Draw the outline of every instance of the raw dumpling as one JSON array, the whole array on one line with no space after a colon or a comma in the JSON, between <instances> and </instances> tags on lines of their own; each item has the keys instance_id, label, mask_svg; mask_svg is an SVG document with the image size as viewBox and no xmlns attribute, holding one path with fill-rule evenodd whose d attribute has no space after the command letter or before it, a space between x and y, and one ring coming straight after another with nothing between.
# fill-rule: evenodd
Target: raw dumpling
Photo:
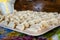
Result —
<instances>
[{"instance_id":1,"label":"raw dumpling","mask_svg":"<svg viewBox=\"0 0 60 40\"><path fill-rule=\"evenodd\" d=\"M6 21L2 21L0 24L2 24L6 26L8 25L8 22Z\"/></svg>"},{"instance_id":2,"label":"raw dumpling","mask_svg":"<svg viewBox=\"0 0 60 40\"><path fill-rule=\"evenodd\" d=\"M8 17L7 17L5 17L5 22L6 20L9 24L10 20Z\"/></svg>"},{"instance_id":3,"label":"raw dumpling","mask_svg":"<svg viewBox=\"0 0 60 40\"><path fill-rule=\"evenodd\" d=\"M58 20L54 18L48 21L49 23L49 25L54 26L58 26Z\"/></svg>"},{"instance_id":4,"label":"raw dumpling","mask_svg":"<svg viewBox=\"0 0 60 40\"><path fill-rule=\"evenodd\" d=\"M15 27L15 23L14 22L10 22L7 26L13 28Z\"/></svg>"},{"instance_id":5,"label":"raw dumpling","mask_svg":"<svg viewBox=\"0 0 60 40\"><path fill-rule=\"evenodd\" d=\"M38 31L38 29L34 28L29 28L26 30L37 33Z\"/></svg>"},{"instance_id":6,"label":"raw dumpling","mask_svg":"<svg viewBox=\"0 0 60 40\"><path fill-rule=\"evenodd\" d=\"M29 23L27 22L23 22L24 26L27 28L29 28Z\"/></svg>"},{"instance_id":7,"label":"raw dumpling","mask_svg":"<svg viewBox=\"0 0 60 40\"><path fill-rule=\"evenodd\" d=\"M3 21L4 17L5 16L1 16L0 14L0 22Z\"/></svg>"},{"instance_id":8,"label":"raw dumpling","mask_svg":"<svg viewBox=\"0 0 60 40\"><path fill-rule=\"evenodd\" d=\"M36 28L37 30L41 30L41 25L37 24L33 24L35 25L31 25L30 28Z\"/></svg>"},{"instance_id":9,"label":"raw dumpling","mask_svg":"<svg viewBox=\"0 0 60 40\"><path fill-rule=\"evenodd\" d=\"M45 29L49 27L49 24L45 21L41 21L41 23L38 23L41 25L41 29Z\"/></svg>"},{"instance_id":10,"label":"raw dumpling","mask_svg":"<svg viewBox=\"0 0 60 40\"><path fill-rule=\"evenodd\" d=\"M31 20L32 21L27 22L30 24L28 25L34 25L35 23L35 22Z\"/></svg>"},{"instance_id":11,"label":"raw dumpling","mask_svg":"<svg viewBox=\"0 0 60 40\"><path fill-rule=\"evenodd\" d=\"M15 20L20 21L18 16L14 15L13 18Z\"/></svg>"},{"instance_id":12,"label":"raw dumpling","mask_svg":"<svg viewBox=\"0 0 60 40\"><path fill-rule=\"evenodd\" d=\"M60 24L60 15L59 13L58 20L59 26Z\"/></svg>"},{"instance_id":13,"label":"raw dumpling","mask_svg":"<svg viewBox=\"0 0 60 40\"><path fill-rule=\"evenodd\" d=\"M24 30L25 28L23 24L19 24L15 27L20 30Z\"/></svg>"},{"instance_id":14,"label":"raw dumpling","mask_svg":"<svg viewBox=\"0 0 60 40\"><path fill-rule=\"evenodd\" d=\"M30 28L26 29L32 32L38 33L37 32L41 31L41 25L37 24L33 24L35 25L31 25Z\"/></svg>"},{"instance_id":15,"label":"raw dumpling","mask_svg":"<svg viewBox=\"0 0 60 40\"><path fill-rule=\"evenodd\" d=\"M37 24L42 20L38 19L36 19L32 21L36 22L34 23Z\"/></svg>"}]
</instances>

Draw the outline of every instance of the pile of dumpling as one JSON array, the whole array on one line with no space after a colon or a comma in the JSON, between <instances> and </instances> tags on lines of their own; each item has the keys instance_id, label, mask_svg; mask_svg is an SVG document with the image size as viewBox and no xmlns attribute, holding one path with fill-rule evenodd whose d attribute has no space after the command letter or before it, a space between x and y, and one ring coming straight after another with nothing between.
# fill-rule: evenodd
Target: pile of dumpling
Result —
<instances>
[{"instance_id":1,"label":"pile of dumpling","mask_svg":"<svg viewBox=\"0 0 60 40\"><path fill-rule=\"evenodd\" d=\"M18 29L24 31L24 30L28 30L33 32L37 32L41 30L48 29L46 28L53 26L51 27L58 26L60 25L60 14L56 13L58 12L51 13L53 12L48 13L46 12L42 12L28 11L16 11L12 14L2 15L0 15L0 24L2 24L8 27L10 27L14 29Z\"/></svg>"}]
</instances>

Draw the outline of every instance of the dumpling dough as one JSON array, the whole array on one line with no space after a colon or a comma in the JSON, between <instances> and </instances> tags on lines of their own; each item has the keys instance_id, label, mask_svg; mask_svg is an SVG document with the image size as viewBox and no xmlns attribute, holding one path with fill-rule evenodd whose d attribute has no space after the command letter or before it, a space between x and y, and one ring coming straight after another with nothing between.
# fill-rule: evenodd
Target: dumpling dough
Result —
<instances>
[{"instance_id":1,"label":"dumpling dough","mask_svg":"<svg viewBox=\"0 0 60 40\"><path fill-rule=\"evenodd\" d=\"M45 21L41 21L41 23L38 23L41 25L41 29L45 29L49 27L49 24Z\"/></svg>"},{"instance_id":2,"label":"dumpling dough","mask_svg":"<svg viewBox=\"0 0 60 40\"><path fill-rule=\"evenodd\" d=\"M25 21L26 22L21 23L24 24L25 27L28 28L29 28L29 23Z\"/></svg>"},{"instance_id":3,"label":"dumpling dough","mask_svg":"<svg viewBox=\"0 0 60 40\"><path fill-rule=\"evenodd\" d=\"M20 30L24 30L25 28L23 24L19 24L15 27Z\"/></svg>"},{"instance_id":4,"label":"dumpling dough","mask_svg":"<svg viewBox=\"0 0 60 40\"><path fill-rule=\"evenodd\" d=\"M6 26L8 25L8 22L6 21L2 21L0 24L2 24Z\"/></svg>"},{"instance_id":5,"label":"dumpling dough","mask_svg":"<svg viewBox=\"0 0 60 40\"><path fill-rule=\"evenodd\" d=\"M50 26L58 26L58 20L54 18L52 19L51 19L48 21Z\"/></svg>"},{"instance_id":6,"label":"dumpling dough","mask_svg":"<svg viewBox=\"0 0 60 40\"><path fill-rule=\"evenodd\" d=\"M59 13L58 20L59 26L60 24L60 15Z\"/></svg>"},{"instance_id":7,"label":"dumpling dough","mask_svg":"<svg viewBox=\"0 0 60 40\"><path fill-rule=\"evenodd\" d=\"M10 22L7 26L13 28L15 27L15 23L14 22Z\"/></svg>"},{"instance_id":8,"label":"dumpling dough","mask_svg":"<svg viewBox=\"0 0 60 40\"><path fill-rule=\"evenodd\" d=\"M41 31L41 28L39 24L35 24L33 25L29 28L26 30L30 30L29 31L37 33L37 32Z\"/></svg>"},{"instance_id":9,"label":"dumpling dough","mask_svg":"<svg viewBox=\"0 0 60 40\"><path fill-rule=\"evenodd\" d=\"M0 22L4 19L4 18L5 17L0 15Z\"/></svg>"},{"instance_id":10,"label":"dumpling dough","mask_svg":"<svg viewBox=\"0 0 60 40\"><path fill-rule=\"evenodd\" d=\"M38 29L34 28L29 28L26 30L37 33L38 31Z\"/></svg>"},{"instance_id":11,"label":"dumpling dough","mask_svg":"<svg viewBox=\"0 0 60 40\"><path fill-rule=\"evenodd\" d=\"M31 20L32 21L27 22L30 24L28 25L34 25L35 23L35 22Z\"/></svg>"}]
</instances>

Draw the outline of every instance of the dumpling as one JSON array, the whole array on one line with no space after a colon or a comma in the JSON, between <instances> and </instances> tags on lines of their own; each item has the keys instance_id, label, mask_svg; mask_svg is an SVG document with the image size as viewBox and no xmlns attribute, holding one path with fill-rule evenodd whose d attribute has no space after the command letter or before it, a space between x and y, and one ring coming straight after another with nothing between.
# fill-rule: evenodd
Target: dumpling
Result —
<instances>
[{"instance_id":1,"label":"dumpling","mask_svg":"<svg viewBox=\"0 0 60 40\"><path fill-rule=\"evenodd\" d=\"M32 28L34 27L30 28L26 29L26 30L37 33L39 30L36 28Z\"/></svg>"},{"instance_id":2,"label":"dumpling","mask_svg":"<svg viewBox=\"0 0 60 40\"><path fill-rule=\"evenodd\" d=\"M36 19L32 21L36 22L34 23L37 24L42 20L38 19Z\"/></svg>"},{"instance_id":3,"label":"dumpling","mask_svg":"<svg viewBox=\"0 0 60 40\"><path fill-rule=\"evenodd\" d=\"M13 18L14 19L18 21L20 21L18 16L14 15Z\"/></svg>"},{"instance_id":4,"label":"dumpling","mask_svg":"<svg viewBox=\"0 0 60 40\"><path fill-rule=\"evenodd\" d=\"M11 21L7 26L11 28L14 28L15 27L15 23Z\"/></svg>"},{"instance_id":5,"label":"dumpling","mask_svg":"<svg viewBox=\"0 0 60 40\"><path fill-rule=\"evenodd\" d=\"M6 26L8 25L8 22L6 21L2 21L0 24L2 24Z\"/></svg>"},{"instance_id":6,"label":"dumpling","mask_svg":"<svg viewBox=\"0 0 60 40\"><path fill-rule=\"evenodd\" d=\"M2 22L4 18L5 17L0 15L0 22Z\"/></svg>"},{"instance_id":7,"label":"dumpling","mask_svg":"<svg viewBox=\"0 0 60 40\"><path fill-rule=\"evenodd\" d=\"M60 24L60 15L59 13L58 20L59 26Z\"/></svg>"},{"instance_id":8,"label":"dumpling","mask_svg":"<svg viewBox=\"0 0 60 40\"><path fill-rule=\"evenodd\" d=\"M33 24L35 25L31 25L30 28L36 28L37 30L41 30L41 25L37 24Z\"/></svg>"},{"instance_id":9,"label":"dumpling","mask_svg":"<svg viewBox=\"0 0 60 40\"><path fill-rule=\"evenodd\" d=\"M45 29L49 27L49 24L45 21L40 22L42 23L38 23L41 25L41 29Z\"/></svg>"},{"instance_id":10,"label":"dumpling","mask_svg":"<svg viewBox=\"0 0 60 40\"><path fill-rule=\"evenodd\" d=\"M26 30L37 33L37 32L41 31L41 25L37 24L33 24L35 25L32 25L28 28Z\"/></svg>"},{"instance_id":11,"label":"dumpling","mask_svg":"<svg viewBox=\"0 0 60 40\"><path fill-rule=\"evenodd\" d=\"M51 18L55 18L55 14L54 16L53 13L50 13L47 15Z\"/></svg>"},{"instance_id":12,"label":"dumpling","mask_svg":"<svg viewBox=\"0 0 60 40\"><path fill-rule=\"evenodd\" d=\"M23 24L19 24L15 27L20 30L24 30L25 28Z\"/></svg>"},{"instance_id":13,"label":"dumpling","mask_svg":"<svg viewBox=\"0 0 60 40\"><path fill-rule=\"evenodd\" d=\"M21 21L13 20L13 22L14 22L18 25L20 22Z\"/></svg>"},{"instance_id":14,"label":"dumpling","mask_svg":"<svg viewBox=\"0 0 60 40\"><path fill-rule=\"evenodd\" d=\"M55 18L52 19L48 21L49 23L49 25L54 26L58 26L58 20Z\"/></svg>"},{"instance_id":15,"label":"dumpling","mask_svg":"<svg viewBox=\"0 0 60 40\"><path fill-rule=\"evenodd\" d=\"M5 17L5 22L6 20L9 24L10 20L8 17L7 17Z\"/></svg>"},{"instance_id":16,"label":"dumpling","mask_svg":"<svg viewBox=\"0 0 60 40\"><path fill-rule=\"evenodd\" d=\"M29 23L28 21L29 25L34 25L36 23L33 21L29 21Z\"/></svg>"},{"instance_id":17,"label":"dumpling","mask_svg":"<svg viewBox=\"0 0 60 40\"><path fill-rule=\"evenodd\" d=\"M27 28L29 28L29 23L27 22L23 22L24 26Z\"/></svg>"}]
</instances>

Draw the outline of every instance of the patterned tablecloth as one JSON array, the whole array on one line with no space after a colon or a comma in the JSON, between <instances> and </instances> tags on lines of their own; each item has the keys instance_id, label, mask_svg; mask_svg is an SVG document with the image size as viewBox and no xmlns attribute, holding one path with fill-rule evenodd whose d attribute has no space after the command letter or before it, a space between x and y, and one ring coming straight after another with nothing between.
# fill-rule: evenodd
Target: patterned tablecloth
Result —
<instances>
[{"instance_id":1,"label":"patterned tablecloth","mask_svg":"<svg viewBox=\"0 0 60 40\"><path fill-rule=\"evenodd\" d=\"M21 33L8 29L0 27L0 40L60 40L60 27L56 28L57 29L52 30L49 32L43 35L37 36L35 37L31 36Z\"/></svg>"}]
</instances>

